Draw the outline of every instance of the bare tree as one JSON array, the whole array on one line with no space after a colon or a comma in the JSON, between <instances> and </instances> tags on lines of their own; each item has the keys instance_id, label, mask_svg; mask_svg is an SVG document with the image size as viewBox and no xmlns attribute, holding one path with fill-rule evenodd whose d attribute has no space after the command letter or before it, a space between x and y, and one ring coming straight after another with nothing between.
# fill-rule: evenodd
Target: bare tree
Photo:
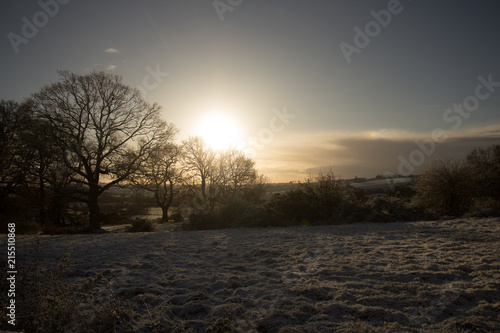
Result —
<instances>
[{"instance_id":1,"label":"bare tree","mask_svg":"<svg viewBox=\"0 0 500 333\"><path fill-rule=\"evenodd\" d=\"M255 169L255 162L249 158L245 156L243 152L234 148L230 148L220 154L218 164L218 171L221 179L220 183L224 190L226 198L231 198L237 195L245 187L255 182L257 178L257 173Z\"/></svg>"},{"instance_id":2,"label":"bare tree","mask_svg":"<svg viewBox=\"0 0 500 333\"><path fill-rule=\"evenodd\" d=\"M23 196L31 203L38 208L39 214L39 221L43 225L50 221L60 225L64 223L62 216L63 202L63 190L71 183L70 179L71 171L64 164L60 154L58 153L57 148L53 146L51 138L48 134L47 122L30 117L26 122L23 130L20 135L25 157L23 165L26 175L26 182L23 188ZM51 212L49 215L47 209Z\"/></svg>"},{"instance_id":3,"label":"bare tree","mask_svg":"<svg viewBox=\"0 0 500 333\"><path fill-rule=\"evenodd\" d=\"M179 159L181 154L181 150L179 146L174 144L172 140L177 131L173 125L168 125L163 134L162 140L151 150L148 156L135 173L131 174L130 179L135 186L142 189L153 193L156 203L162 210L162 221L167 222L169 218L168 211L173 202L176 186L180 179L181 175L181 170L178 165Z\"/></svg>"},{"instance_id":4,"label":"bare tree","mask_svg":"<svg viewBox=\"0 0 500 333\"><path fill-rule=\"evenodd\" d=\"M139 91L123 84L121 77L107 74L103 72L96 72L86 75L77 75L64 71L59 72L61 81L44 87L37 93L32 96L33 107L38 117L48 123L48 132L64 163L72 172L71 179L74 183L83 185L82 189L74 191L73 196L85 202L89 210L89 231L94 232L100 231L99 208L98 199L101 194L112 186L121 182L139 167L161 133L165 125L159 118L160 106L156 104L150 104L143 100Z\"/></svg>"},{"instance_id":5,"label":"bare tree","mask_svg":"<svg viewBox=\"0 0 500 333\"><path fill-rule=\"evenodd\" d=\"M216 153L208 147L201 137L190 137L189 139L183 142L184 160L183 158L184 167L188 177L184 183L186 185L190 188L196 200L201 200L201 205L203 209L209 208L213 208L213 201L214 193L209 191L215 191L213 179L215 175L216 161ZM198 194L197 190L199 186L200 191Z\"/></svg>"},{"instance_id":6,"label":"bare tree","mask_svg":"<svg viewBox=\"0 0 500 333\"><path fill-rule=\"evenodd\" d=\"M21 138L21 134L25 129L26 125L29 121L30 117L29 109L24 104L20 104L14 101L6 101L2 100L0 103L0 213L4 207L5 201L11 194L15 193L16 189L25 182L27 174L24 166L29 157L26 155Z\"/></svg>"}]
</instances>

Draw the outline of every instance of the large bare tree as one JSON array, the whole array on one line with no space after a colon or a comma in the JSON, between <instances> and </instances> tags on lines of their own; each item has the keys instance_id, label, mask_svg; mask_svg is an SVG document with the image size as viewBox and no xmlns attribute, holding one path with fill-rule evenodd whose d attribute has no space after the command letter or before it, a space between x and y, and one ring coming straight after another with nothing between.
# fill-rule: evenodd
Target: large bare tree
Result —
<instances>
[{"instance_id":1,"label":"large bare tree","mask_svg":"<svg viewBox=\"0 0 500 333\"><path fill-rule=\"evenodd\" d=\"M37 116L49 124L48 130L53 145L57 147L65 164L72 172L72 182L82 185L82 189L73 192L74 197L83 201L89 206L89 231L97 233L101 230L98 199L101 194L112 186L121 182L137 169L148 154L165 127L165 123L159 119L160 105L145 102L138 90L124 85L121 77L100 72L83 75L72 74L66 71L59 71L60 82L46 86L32 96L32 103Z\"/></svg>"}]
</instances>

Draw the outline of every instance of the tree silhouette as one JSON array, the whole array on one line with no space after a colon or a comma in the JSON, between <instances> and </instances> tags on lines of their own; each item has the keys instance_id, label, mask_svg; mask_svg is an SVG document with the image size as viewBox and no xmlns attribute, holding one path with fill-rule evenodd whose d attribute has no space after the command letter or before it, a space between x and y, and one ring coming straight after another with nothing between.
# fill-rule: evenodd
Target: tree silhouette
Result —
<instances>
[{"instance_id":1,"label":"tree silhouette","mask_svg":"<svg viewBox=\"0 0 500 333\"><path fill-rule=\"evenodd\" d=\"M20 136L30 118L29 110L26 105L11 101L2 100L0 103L0 214L4 209L7 198L16 191L19 187L25 183L27 175L25 165L27 159Z\"/></svg>"},{"instance_id":2,"label":"tree silhouette","mask_svg":"<svg viewBox=\"0 0 500 333\"><path fill-rule=\"evenodd\" d=\"M183 156L183 160L184 168L188 176L184 183L191 191L197 203L202 209L213 208L214 196L215 187L213 187L214 183L216 164L216 153L208 147L201 137L195 136L197 137L191 137L187 140L183 142L182 148L184 153ZM199 193L197 190L199 186Z\"/></svg>"},{"instance_id":3,"label":"tree silhouette","mask_svg":"<svg viewBox=\"0 0 500 333\"><path fill-rule=\"evenodd\" d=\"M145 160L140 166L135 173L131 174L130 179L134 185L140 188L153 193L156 203L162 210L162 221L167 222L169 218L168 211L173 201L176 190L175 185L180 182L181 170L178 164L181 154L181 150L179 146L175 144L172 140L177 131L173 125L168 125L163 133L162 138L150 152Z\"/></svg>"},{"instance_id":4,"label":"tree silhouette","mask_svg":"<svg viewBox=\"0 0 500 333\"><path fill-rule=\"evenodd\" d=\"M244 153L234 148L227 149L229 150L221 152L218 161L218 170L221 179L220 183L226 199L234 198L237 194L242 192L243 188L256 182L257 178L257 173L255 169L255 162L244 155Z\"/></svg>"},{"instance_id":5,"label":"tree silhouette","mask_svg":"<svg viewBox=\"0 0 500 333\"><path fill-rule=\"evenodd\" d=\"M38 208L40 223L44 225L50 222L61 225L65 224L63 210L66 199L63 195L70 189L67 187L72 186L70 175L73 173L66 167L58 150L52 143L51 137L48 134L48 123L43 120L31 117L26 120L24 129L20 134L20 139L24 152L24 161L23 165L26 175L26 183L23 189L23 196L34 206Z\"/></svg>"},{"instance_id":6,"label":"tree silhouette","mask_svg":"<svg viewBox=\"0 0 500 333\"><path fill-rule=\"evenodd\" d=\"M139 91L123 84L121 77L100 72L96 72L86 75L78 75L60 70L60 82L46 86L32 96L32 104L37 116L48 123L47 130L52 143L60 154L65 166L71 170L71 181L83 186L72 194L74 198L84 201L89 207L89 232L100 232L99 208L98 199L101 194L112 186L121 182L139 167L161 133L165 125L159 118L160 105L150 104L143 100ZM103 184L103 175L109 182Z\"/></svg>"}]
</instances>

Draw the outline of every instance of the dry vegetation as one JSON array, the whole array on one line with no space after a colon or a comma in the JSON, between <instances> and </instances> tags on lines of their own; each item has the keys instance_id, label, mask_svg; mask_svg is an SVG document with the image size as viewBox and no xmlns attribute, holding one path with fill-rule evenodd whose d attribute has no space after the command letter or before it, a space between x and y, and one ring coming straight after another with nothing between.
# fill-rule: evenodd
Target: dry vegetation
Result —
<instances>
[{"instance_id":1,"label":"dry vegetation","mask_svg":"<svg viewBox=\"0 0 500 333\"><path fill-rule=\"evenodd\" d=\"M65 297L50 294L50 303L39 294L38 304L49 304L59 311L37 319L60 329L84 331L191 332L432 332L485 332L500 331L500 220L495 218L421 222L254 229L234 229L201 231L51 236L40 236L39 267L61 267L60 254L68 250L74 263L70 270L63 272L55 284ZM27 265L33 237L20 239L20 253ZM69 306L77 296L84 300L79 307ZM71 295L65 283L73 286ZM53 323L56 317L59 321L60 327Z\"/></svg>"}]
</instances>

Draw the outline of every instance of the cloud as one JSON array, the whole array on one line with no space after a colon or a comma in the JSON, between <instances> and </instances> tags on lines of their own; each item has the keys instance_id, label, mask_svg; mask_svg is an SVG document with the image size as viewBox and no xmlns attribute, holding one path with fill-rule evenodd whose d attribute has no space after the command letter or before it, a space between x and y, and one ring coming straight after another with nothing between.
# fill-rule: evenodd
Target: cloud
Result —
<instances>
[{"instance_id":1,"label":"cloud","mask_svg":"<svg viewBox=\"0 0 500 333\"><path fill-rule=\"evenodd\" d=\"M117 69L118 67L118 66L110 64L94 64L94 68L96 68L100 70L109 71L113 71Z\"/></svg>"},{"instance_id":2,"label":"cloud","mask_svg":"<svg viewBox=\"0 0 500 333\"><path fill-rule=\"evenodd\" d=\"M114 48L107 48L105 51L105 53L109 53L112 54L116 53L120 53L120 51Z\"/></svg>"},{"instance_id":3,"label":"cloud","mask_svg":"<svg viewBox=\"0 0 500 333\"><path fill-rule=\"evenodd\" d=\"M367 131L363 132L340 132L320 133L277 139L257 154L256 162L260 170L275 182L306 179L308 172L314 172L330 169L343 178L360 177L371 177L388 172L397 173L408 170L407 166L402 168L403 160L408 162L412 161L418 163L409 163L411 173L418 174L425 170L436 160L449 157L463 157L473 149L479 147L484 147L494 144L500 144L500 124L478 128L473 128L461 131L455 131L445 132L446 138L443 142L439 143L434 142L430 133L422 133L392 130Z\"/></svg>"}]
</instances>

